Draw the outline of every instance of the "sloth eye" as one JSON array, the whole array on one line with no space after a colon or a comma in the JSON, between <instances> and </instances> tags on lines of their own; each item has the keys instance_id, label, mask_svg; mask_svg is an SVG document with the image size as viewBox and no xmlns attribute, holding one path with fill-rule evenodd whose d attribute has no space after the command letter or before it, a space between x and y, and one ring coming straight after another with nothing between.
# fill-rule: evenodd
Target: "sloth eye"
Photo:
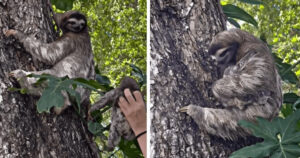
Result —
<instances>
[{"instance_id":1,"label":"sloth eye","mask_svg":"<svg viewBox=\"0 0 300 158\"><path fill-rule=\"evenodd\" d=\"M226 55L227 51L222 52L219 56L220 57L224 57Z\"/></svg>"}]
</instances>

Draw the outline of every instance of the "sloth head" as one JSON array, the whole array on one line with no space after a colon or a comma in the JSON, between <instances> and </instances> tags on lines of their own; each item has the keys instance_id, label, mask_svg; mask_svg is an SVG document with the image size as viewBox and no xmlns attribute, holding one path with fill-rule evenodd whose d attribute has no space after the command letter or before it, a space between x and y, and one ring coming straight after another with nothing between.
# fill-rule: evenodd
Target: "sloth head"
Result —
<instances>
[{"instance_id":1,"label":"sloth head","mask_svg":"<svg viewBox=\"0 0 300 158\"><path fill-rule=\"evenodd\" d=\"M216 60L216 65L217 63L219 73L222 77L226 68L232 65L234 65L238 62L247 54L254 50L257 52L260 52L264 57L268 52L269 54L269 51L267 47L262 41L258 39L254 36L247 32L239 29L229 29L231 30L224 31L217 34L213 39L209 47L208 53Z\"/></svg>"},{"instance_id":2,"label":"sloth head","mask_svg":"<svg viewBox=\"0 0 300 158\"><path fill-rule=\"evenodd\" d=\"M232 65L234 65L250 51L251 45L248 44L251 43L261 43L261 41L252 35L247 32L243 31L239 29L229 29L231 30L224 31L217 34L213 39L209 47L208 53L212 56L213 59L215 59L218 69L219 73L222 77L226 68Z\"/></svg>"},{"instance_id":3,"label":"sloth head","mask_svg":"<svg viewBox=\"0 0 300 158\"><path fill-rule=\"evenodd\" d=\"M64 13L59 13L55 14L55 21L60 28L61 30L62 28L63 33L71 32L78 33L82 32L87 31L87 21L85 16L79 12L77 11L68 11Z\"/></svg>"},{"instance_id":4,"label":"sloth head","mask_svg":"<svg viewBox=\"0 0 300 158\"><path fill-rule=\"evenodd\" d=\"M237 63L237 53L239 46L239 42L234 39L236 38L228 38L228 31L225 31L218 34L214 38L211 43L208 51L211 56L215 61L216 64L218 68L219 73L222 77L226 68Z\"/></svg>"},{"instance_id":5,"label":"sloth head","mask_svg":"<svg viewBox=\"0 0 300 158\"><path fill-rule=\"evenodd\" d=\"M235 65L237 61L237 57L236 59L238 47L239 46L238 43L233 43L228 46L224 47L220 47L216 49L215 50L210 52L213 59L215 59L215 61L219 70L219 72L222 76L226 68L232 65Z\"/></svg>"}]
</instances>

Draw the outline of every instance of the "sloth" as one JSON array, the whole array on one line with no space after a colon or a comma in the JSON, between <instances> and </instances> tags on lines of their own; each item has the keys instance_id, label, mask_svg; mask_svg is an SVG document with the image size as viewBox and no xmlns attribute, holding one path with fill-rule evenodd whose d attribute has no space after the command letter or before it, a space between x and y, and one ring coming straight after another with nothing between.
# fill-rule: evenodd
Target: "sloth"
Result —
<instances>
[{"instance_id":1,"label":"sloth","mask_svg":"<svg viewBox=\"0 0 300 158\"><path fill-rule=\"evenodd\" d=\"M178 111L184 112L191 116L199 127L199 128L208 133L222 138L226 140L236 140L240 137L244 137L250 135L250 131L239 126L238 123L240 120L244 120L252 122L256 122L256 117L261 117L270 120L277 116L282 104L281 80L276 68L275 64L270 51L266 44L247 32L237 29L233 29L219 33L214 37L210 45L208 53L215 59L218 71L221 77L221 78L214 82L212 86L212 91L215 98L225 107L222 109L207 108L193 104L183 107Z\"/></svg>"},{"instance_id":2,"label":"sloth","mask_svg":"<svg viewBox=\"0 0 300 158\"><path fill-rule=\"evenodd\" d=\"M122 112L118 104L118 101L121 96L125 97L124 96L124 89L129 88L131 92L136 91L140 91L140 89L138 83L133 79L129 77L124 77L121 82L119 87L112 90L108 92L103 96L102 95L101 99L94 104L89 111L89 113L94 112L92 111L98 110L104 107L108 104L112 104L111 115L111 123L109 132L109 136L106 148L109 151L113 150L119 143L122 137L127 140L132 140L136 137L134 133Z\"/></svg>"},{"instance_id":3,"label":"sloth","mask_svg":"<svg viewBox=\"0 0 300 158\"><path fill-rule=\"evenodd\" d=\"M30 36L28 36L19 31L11 29L4 32L7 37L12 36L22 43L26 51L32 55L35 58L42 62L52 66L52 68L40 71L31 71L29 72L19 69L10 72L10 76L16 78L22 88L26 88L28 93L36 96L40 96L44 87L37 87L33 85L37 80L37 78L26 76L30 74L37 74L35 75L47 74L59 77L63 77L67 76L70 78L77 78L94 79L95 77L93 57L90 38L87 27L87 21L84 15L77 11L66 11L68 12L55 14L54 19L57 25L62 31L62 36L52 43L45 43ZM55 107L54 110L56 114L62 113L67 107L71 105L71 102L66 92L62 92L65 99L63 107ZM76 90L81 95L81 103L89 99L90 91L79 86Z\"/></svg>"}]
</instances>

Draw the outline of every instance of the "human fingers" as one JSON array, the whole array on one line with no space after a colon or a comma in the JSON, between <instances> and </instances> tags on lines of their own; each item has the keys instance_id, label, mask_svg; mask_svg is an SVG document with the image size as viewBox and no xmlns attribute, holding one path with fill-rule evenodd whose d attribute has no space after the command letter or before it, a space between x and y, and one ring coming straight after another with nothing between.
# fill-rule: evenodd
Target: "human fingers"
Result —
<instances>
[{"instance_id":1,"label":"human fingers","mask_svg":"<svg viewBox=\"0 0 300 158\"><path fill-rule=\"evenodd\" d=\"M132 95L131 91L127 88L124 90L124 94L129 104L129 105L135 103L136 102L133 96Z\"/></svg>"},{"instance_id":2,"label":"human fingers","mask_svg":"<svg viewBox=\"0 0 300 158\"><path fill-rule=\"evenodd\" d=\"M127 113L129 104L124 97L121 96L119 99L119 102L118 103L123 113Z\"/></svg>"},{"instance_id":3,"label":"human fingers","mask_svg":"<svg viewBox=\"0 0 300 158\"><path fill-rule=\"evenodd\" d=\"M134 91L133 94L136 100L136 102L143 102L143 98L141 92L139 91Z\"/></svg>"}]
</instances>

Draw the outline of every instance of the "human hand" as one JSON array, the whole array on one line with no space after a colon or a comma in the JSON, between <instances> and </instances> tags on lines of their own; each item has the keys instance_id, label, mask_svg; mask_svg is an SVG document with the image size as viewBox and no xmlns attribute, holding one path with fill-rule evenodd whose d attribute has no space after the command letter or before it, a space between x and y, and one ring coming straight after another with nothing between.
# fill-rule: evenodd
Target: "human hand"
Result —
<instances>
[{"instance_id":1,"label":"human hand","mask_svg":"<svg viewBox=\"0 0 300 158\"><path fill-rule=\"evenodd\" d=\"M137 91L135 91L133 92L133 96L129 89L125 89L124 92L126 99L124 97L120 97L119 101L119 105L126 118L135 134L136 135L137 135L145 131L146 131L146 110L145 105L141 92Z\"/></svg>"}]
</instances>

